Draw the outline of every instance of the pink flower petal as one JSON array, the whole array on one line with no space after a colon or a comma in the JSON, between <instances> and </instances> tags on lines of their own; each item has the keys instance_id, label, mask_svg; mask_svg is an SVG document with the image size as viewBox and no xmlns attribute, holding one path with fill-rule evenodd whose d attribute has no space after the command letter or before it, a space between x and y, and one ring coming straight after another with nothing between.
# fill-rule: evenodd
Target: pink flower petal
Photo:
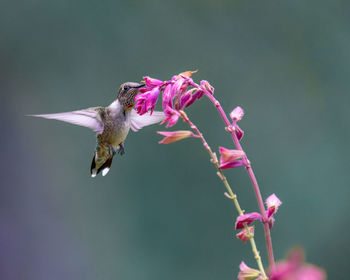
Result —
<instances>
[{"instance_id":1,"label":"pink flower petal","mask_svg":"<svg viewBox=\"0 0 350 280\"><path fill-rule=\"evenodd\" d=\"M237 161L225 163L219 165L219 168L222 169L228 169L238 167L244 165L244 162L240 160L237 160Z\"/></svg>"},{"instance_id":2,"label":"pink flower petal","mask_svg":"<svg viewBox=\"0 0 350 280\"><path fill-rule=\"evenodd\" d=\"M262 215L256 212L251 212L253 213L249 213L242 215L238 216L236 220L235 227L236 229L240 229L244 228L244 224L245 222L248 226L256 220L262 220Z\"/></svg>"},{"instance_id":3,"label":"pink flower petal","mask_svg":"<svg viewBox=\"0 0 350 280\"><path fill-rule=\"evenodd\" d=\"M181 94L183 90L183 85L186 81L185 79L181 78L179 80L178 78L172 87L171 92L171 97L174 98L177 94Z\"/></svg>"},{"instance_id":4,"label":"pink flower petal","mask_svg":"<svg viewBox=\"0 0 350 280\"><path fill-rule=\"evenodd\" d=\"M166 106L166 109L165 107L164 112L166 117L165 118L162 122L162 124L166 122L168 122L166 126L166 127L170 127L176 124L180 116L179 112L178 112L170 107L171 106Z\"/></svg>"},{"instance_id":5,"label":"pink flower petal","mask_svg":"<svg viewBox=\"0 0 350 280\"><path fill-rule=\"evenodd\" d=\"M190 99L191 101L192 96L191 91L188 91L180 97L179 108L179 109L183 110L181 109L185 108L187 103L189 103Z\"/></svg>"},{"instance_id":6,"label":"pink flower petal","mask_svg":"<svg viewBox=\"0 0 350 280\"><path fill-rule=\"evenodd\" d=\"M236 123L235 128L235 133L237 136L238 140L241 140L242 139L244 135L244 132Z\"/></svg>"},{"instance_id":7,"label":"pink flower petal","mask_svg":"<svg viewBox=\"0 0 350 280\"><path fill-rule=\"evenodd\" d=\"M187 107L193 104L195 100L200 99L204 94L205 93L201 90L196 89L198 88L194 88L189 91L193 90L193 93L191 99L189 100L188 101L185 105L185 107Z\"/></svg>"},{"instance_id":8,"label":"pink flower petal","mask_svg":"<svg viewBox=\"0 0 350 280\"><path fill-rule=\"evenodd\" d=\"M272 228L275 222L275 218L272 216L268 218L268 222L270 230Z\"/></svg>"},{"instance_id":9,"label":"pink flower petal","mask_svg":"<svg viewBox=\"0 0 350 280\"><path fill-rule=\"evenodd\" d=\"M165 144L174 142L190 137L197 137L195 134L190 131L185 130L181 130L179 131L157 131L157 133L162 135L166 136L166 137L158 143L162 144Z\"/></svg>"},{"instance_id":10,"label":"pink flower petal","mask_svg":"<svg viewBox=\"0 0 350 280\"><path fill-rule=\"evenodd\" d=\"M162 107L163 105L163 110L165 113L168 107L173 108L173 103L171 95L172 88L172 84L168 84L165 88L163 92L163 102Z\"/></svg>"}]
</instances>

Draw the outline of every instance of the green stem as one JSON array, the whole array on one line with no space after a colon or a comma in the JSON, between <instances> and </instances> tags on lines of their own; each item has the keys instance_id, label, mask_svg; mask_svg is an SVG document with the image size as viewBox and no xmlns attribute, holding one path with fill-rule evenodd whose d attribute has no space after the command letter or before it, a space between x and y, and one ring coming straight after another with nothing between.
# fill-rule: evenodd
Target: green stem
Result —
<instances>
[{"instance_id":1,"label":"green stem","mask_svg":"<svg viewBox=\"0 0 350 280\"><path fill-rule=\"evenodd\" d=\"M217 175L222 181L228 193L228 197L233 200L236 209L239 215L240 216L244 214L243 210L242 210L238 201L237 196L232 190L226 178L223 173L222 169L219 166L218 160L216 154L212 151L210 147L206 141L203 135L198 128L188 117L184 111L180 111L181 116L185 122L186 122L190 125L191 129L195 131L202 142L204 147L208 152L211 158L211 162L213 163L217 170ZM265 272L260 255L259 251L257 249L254 237L250 232L248 227L246 223L244 223L244 227L246 231L249 235L248 235L254 256L257 262L260 271L262 275L264 280L268 279Z\"/></svg>"}]
</instances>

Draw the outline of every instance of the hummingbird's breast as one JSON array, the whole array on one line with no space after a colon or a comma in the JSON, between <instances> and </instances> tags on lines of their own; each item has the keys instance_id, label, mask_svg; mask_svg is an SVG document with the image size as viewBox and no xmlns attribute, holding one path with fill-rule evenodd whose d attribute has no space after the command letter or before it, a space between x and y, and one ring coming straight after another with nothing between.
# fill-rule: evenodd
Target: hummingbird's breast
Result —
<instances>
[{"instance_id":1,"label":"hummingbird's breast","mask_svg":"<svg viewBox=\"0 0 350 280\"><path fill-rule=\"evenodd\" d=\"M98 138L99 142L110 145L114 147L116 147L123 142L124 142L127 136L130 129L130 115L131 114L122 112L118 114L107 114L104 124L104 130L102 134L98 136Z\"/></svg>"}]
</instances>

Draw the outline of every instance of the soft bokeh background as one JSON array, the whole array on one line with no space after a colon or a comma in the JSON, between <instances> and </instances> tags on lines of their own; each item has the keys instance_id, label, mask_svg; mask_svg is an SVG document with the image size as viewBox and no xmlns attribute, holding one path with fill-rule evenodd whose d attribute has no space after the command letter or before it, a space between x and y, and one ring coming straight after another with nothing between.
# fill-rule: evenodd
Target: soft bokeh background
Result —
<instances>
[{"instance_id":1,"label":"soft bokeh background","mask_svg":"<svg viewBox=\"0 0 350 280\"><path fill-rule=\"evenodd\" d=\"M308 261L325 268L330 279L348 279L349 233L349 178L350 32L349 1L208 1L92 1L2 0L0 8L0 72L1 112L0 271L0 279L60 279L235 279L241 259L255 267L249 246L235 239L233 225L235 213L231 202L223 196L224 189L199 142L195 138L168 145L156 144L162 138L155 133L159 126L148 127L136 134L131 132L126 142L126 156L116 158L107 177L89 178L89 168L95 144L94 134L87 129L53 121L25 117L26 114L59 112L99 105L107 105L115 98L119 84L125 81L138 81L145 75L166 79L181 71L199 69L194 80L207 79L214 85L216 94L227 112L239 105L245 109L246 117L240 124L246 133L242 143L251 160L265 197L275 192L284 203L277 215L272 234L276 258L280 260L293 245L301 245L306 249ZM204 98L187 111L203 131L214 150L219 146L232 147L231 140L214 108ZM225 171L244 208L248 211L258 210L245 169ZM256 231L258 247L267 265L262 228L259 224Z\"/></svg>"}]
</instances>

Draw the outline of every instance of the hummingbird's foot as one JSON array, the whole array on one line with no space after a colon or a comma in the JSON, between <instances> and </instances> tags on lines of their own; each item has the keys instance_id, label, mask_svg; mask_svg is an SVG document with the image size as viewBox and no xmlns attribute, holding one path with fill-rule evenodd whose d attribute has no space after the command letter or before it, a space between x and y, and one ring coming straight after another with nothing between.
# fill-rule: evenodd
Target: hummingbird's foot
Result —
<instances>
[{"instance_id":1,"label":"hummingbird's foot","mask_svg":"<svg viewBox=\"0 0 350 280\"><path fill-rule=\"evenodd\" d=\"M115 155L116 152L114 148L110 145L108 145L109 150L110 154Z\"/></svg>"},{"instance_id":2,"label":"hummingbird's foot","mask_svg":"<svg viewBox=\"0 0 350 280\"><path fill-rule=\"evenodd\" d=\"M119 144L119 149L118 153L121 155L125 154L125 151L123 143Z\"/></svg>"}]
</instances>

